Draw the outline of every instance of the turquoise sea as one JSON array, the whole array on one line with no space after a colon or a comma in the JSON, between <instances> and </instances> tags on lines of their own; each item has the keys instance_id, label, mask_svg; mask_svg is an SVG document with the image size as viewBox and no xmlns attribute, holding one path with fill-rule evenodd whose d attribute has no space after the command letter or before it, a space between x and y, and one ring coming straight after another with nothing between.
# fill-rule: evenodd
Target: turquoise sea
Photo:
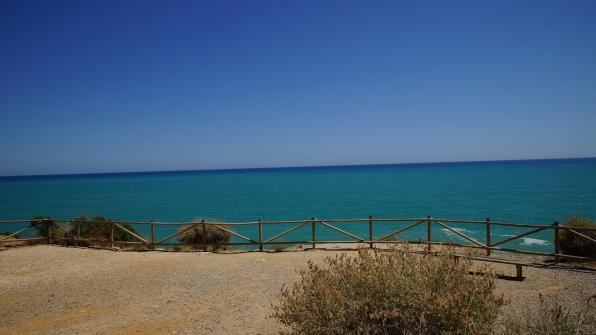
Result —
<instances>
[{"instance_id":1,"label":"turquoise sea","mask_svg":"<svg viewBox=\"0 0 596 335\"><path fill-rule=\"evenodd\" d=\"M0 220L27 219L35 215L47 215L55 218L68 219L85 214L89 216L101 215L120 220L176 222L204 218L226 222L308 219L312 216L323 219L382 217L424 217L428 215L439 218L482 220L488 217L495 221L518 223L550 224L577 213L596 218L596 159L566 159L562 160L543 160L319 167L102 174L14 177L0 177ZM552 251L552 232L543 232L508 244L508 246L530 250ZM453 225L481 241L485 240L484 225ZM368 225L350 223L338 225L365 237L368 232ZM519 231L512 228L494 227L493 240L503 239ZM308 226L288 235L290 240L309 240L311 231ZM457 236L437 226L433 228L433 237L460 241ZM346 239L338 233L320 226L318 237L333 240ZM396 229L399 224L377 224L375 228L375 237ZM404 235L410 240L425 240L425 227L421 227ZM288 227L265 227L265 236L269 237ZM256 238L256 227L241 227L240 232ZM164 228L157 232L161 237L173 230ZM0 225L0 232L16 228ZM138 227L146 236L148 227Z\"/></svg>"}]
</instances>

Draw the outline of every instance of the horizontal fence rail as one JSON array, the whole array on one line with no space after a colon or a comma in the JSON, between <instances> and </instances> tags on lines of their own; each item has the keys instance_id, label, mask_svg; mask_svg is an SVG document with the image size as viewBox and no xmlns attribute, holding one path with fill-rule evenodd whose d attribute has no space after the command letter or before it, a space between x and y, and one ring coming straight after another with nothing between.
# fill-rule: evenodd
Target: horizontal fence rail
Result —
<instances>
[{"instance_id":1,"label":"horizontal fence rail","mask_svg":"<svg viewBox=\"0 0 596 335\"><path fill-rule=\"evenodd\" d=\"M206 249L209 243L204 240L199 243L176 243L172 241L192 229L201 229L204 237L209 227L229 234L233 240L218 244L227 246L252 246L256 250L263 251L265 247L277 247L281 245L309 245L314 249L319 244L339 243L344 244L367 244L372 249L377 244L414 243L425 244L427 253L431 251L433 245L451 245L481 249L489 256L496 251L554 257L557 262L563 258L582 260L596 260L596 255L582 256L563 254L560 249L560 231L566 231L590 243L596 243L596 239L587 235L591 232L596 232L596 228L560 226L558 222L549 225L513 223L485 220L457 220L434 218L430 216L423 218L375 218L371 216L367 218L343 219L319 219L314 217L304 220L271 221L261 220L249 222L234 222L226 223L205 221L179 222L135 221L118 221L114 220L92 221L49 219L15 220L0 220L0 246L18 243L31 243L35 242L52 244L68 242L79 246L81 242L94 243L100 246L113 248L117 244L137 246L150 250L155 250L161 247L186 246L198 247ZM552 252L529 251L518 248L504 247L505 244L547 231L552 233L554 245ZM485 235L480 241L452 225L484 225ZM496 227L504 227L528 230L496 239L491 232ZM440 241L433 235L433 228L438 228L455 236L466 243L456 243L452 240ZM321 227L347 238L347 240L335 240L323 239L316 233ZM310 232L302 235L311 237L298 240L282 240L300 228L310 228ZM417 227L422 228L423 232L417 241L399 237ZM265 237L265 227L279 226L290 226L282 231L276 230L270 237ZM337 225L347 223L363 228L354 233ZM16 231L2 233L7 225L22 225ZM130 227L145 226L148 236L144 236ZM157 230L177 229L160 238L157 237ZM237 230L257 228L252 237ZM375 228L383 227L384 231L375 237ZM118 236L128 236L127 240L118 239ZM387 227L391 223L399 226Z\"/></svg>"}]
</instances>

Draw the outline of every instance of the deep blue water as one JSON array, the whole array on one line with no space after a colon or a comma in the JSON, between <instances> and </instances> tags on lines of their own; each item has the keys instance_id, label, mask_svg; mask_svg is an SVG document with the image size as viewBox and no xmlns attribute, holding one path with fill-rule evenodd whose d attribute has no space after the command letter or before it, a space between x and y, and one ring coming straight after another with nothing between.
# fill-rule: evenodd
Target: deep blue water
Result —
<instances>
[{"instance_id":1,"label":"deep blue water","mask_svg":"<svg viewBox=\"0 0 596 335\"><path fill-rule=\"evenodd\" d=\"M380 217L432 217L483 220L489 216L492 220L519 223L550 224L577 213L596 218L596 159L568 159L564 160L546 160L385 165L201 171L14 177L0 177L0 219L26 219L36 215L46 215L56 218L68 219L85 214L89 216L101 215L121 220L189 221L199 217L228 222L267 220L305 219L315 216L322 219ZM531 250L552 251L552 234L545 232L506 245ZM457 226L483 242L484 226ZM494 227L493 240L501 239L516 232L512 229ZM345 224L340 226L363 236L368 232L366 225ZM376 236L399 228L398 224L375 225ZM344 237L322 227L318 231L319 237L337 240ZM310 239L310 228L304 227L288 237L294 239ZM424 239L424 226L405 235L410 240ZM432 235L443 239L456 238L435 226ZM285 227L268 227L264 228L266 237L271 236ZM242 232L256 238L256 229L244 228ZM158 232L162 237L171 230L163 229ZM0 225L0 232L14 228ZM140 227L141 232L147 233L146 227Z\"/></svg>"}]
</instances>

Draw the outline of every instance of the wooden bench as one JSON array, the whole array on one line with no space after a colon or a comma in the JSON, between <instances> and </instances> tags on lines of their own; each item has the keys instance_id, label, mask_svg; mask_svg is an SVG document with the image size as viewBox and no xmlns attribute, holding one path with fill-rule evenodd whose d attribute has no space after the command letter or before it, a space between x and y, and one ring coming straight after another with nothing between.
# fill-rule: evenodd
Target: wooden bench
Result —
<instances>
[{"instance_id":1,"label":"wooden bench","mask_svg":"<svg viewBox=\"0 0 596 335\"><path fill-rule=\"evenodd\" d=\"M467 258L472 260L496 263L505 264L515 265L516 269L516 274L515 279L520 281L523 280L523 276L522 269L523 266L529 266L528 262L508 260L488 257L479 256L475 256L460 254L456 254L453 256L460 258Z\"/></svg>"}]
</instances>

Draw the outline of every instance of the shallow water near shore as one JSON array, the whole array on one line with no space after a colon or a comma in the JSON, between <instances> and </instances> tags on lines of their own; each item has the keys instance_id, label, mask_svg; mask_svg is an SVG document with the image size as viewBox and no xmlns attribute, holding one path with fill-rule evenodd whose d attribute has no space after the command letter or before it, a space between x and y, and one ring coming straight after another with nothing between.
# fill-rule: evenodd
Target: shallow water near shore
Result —
<instances>
[{"instance_id":1,"label":"shallow water near shore","mask_svg":"<svg viewBox=\"0 0 596 335\"><path fill-rule=\"evenodd\" d=\"M550 160L415 164L200 171L21 177L0 177L0 220L27 219L35 215L47 215L55 218L68 219L85 214L89 216L100 215L121 220L191 221L199 217L225 222L308 219L312 216L323 219L382 217L424 217L428 215L439 218L471 220L483 220L488 217L495 221L518 223L551 224L577 213L596 218L596 159ZM552 232L541 232L504 245L534 251L553 251ZM452 225L482 242L485 236L484 225ZM491 233L495 240L501 240L525 230L494 226ZM435 225L432 239L464 241L454 233ZM318 227L317 238L333 240L347 240L345 236L324 227ZM361 236L368 236L367 224L346 223L337 225ZM291 240L310 240L310 227L302 227L286 237ZM402 236L414 241L425 239L426 227L419 226ZM398 228L399 224L380 224L375 224L375 238ZM265 226L266 238L292 226ZM241 227L237 230L256 239L257 227ZM156 233L162 237L174 230L163 228ZM0 232L9 231L16 227L2 226ZM138 227L141 233L147 234L147 227Z\"/></svg>"}]
</instances>

